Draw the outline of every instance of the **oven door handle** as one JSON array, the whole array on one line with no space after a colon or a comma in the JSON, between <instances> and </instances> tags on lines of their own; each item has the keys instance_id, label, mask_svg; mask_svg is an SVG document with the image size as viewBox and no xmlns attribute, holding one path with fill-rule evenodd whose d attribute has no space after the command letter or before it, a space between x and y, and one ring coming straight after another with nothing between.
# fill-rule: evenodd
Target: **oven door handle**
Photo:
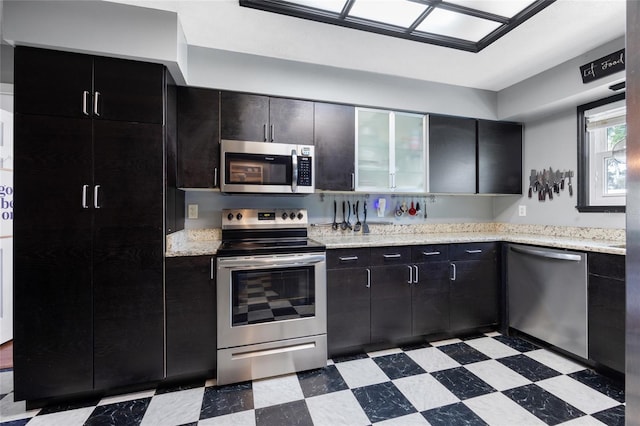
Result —
<instances>
[{"instance_id":1,"label":"oven door handle","mask_svg":"<svg viewBox=\"0 0 640 426\"><path fill-rule=\"evenodd\" d=\"M234 258L218 258L218 267L229 269L240 268L263 267L267 266L278 267L285 267L307 265L317 264L326 261L326 257L323 253L316 255L294 256L279 256L260 258L262 257Z\"/></svg>"}]
</instances>

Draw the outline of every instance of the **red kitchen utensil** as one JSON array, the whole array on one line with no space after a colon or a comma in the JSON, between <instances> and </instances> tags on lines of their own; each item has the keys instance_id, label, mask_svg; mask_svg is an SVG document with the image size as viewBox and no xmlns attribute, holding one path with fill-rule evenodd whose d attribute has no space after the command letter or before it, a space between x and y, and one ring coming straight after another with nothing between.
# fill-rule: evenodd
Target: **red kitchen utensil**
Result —
<instances>
[{"instance_id":1,"label":"red kitchen utensil","mask_svg":"<svg viewBox=\"0 0 640 426\"><path fill-rule=\"evenodd\" d=\"M412 200L411 205L411 206L408 211L409 215L413 216L416 215L417 211L414 206L414 202Z\"/></svg>"}]
</instances>

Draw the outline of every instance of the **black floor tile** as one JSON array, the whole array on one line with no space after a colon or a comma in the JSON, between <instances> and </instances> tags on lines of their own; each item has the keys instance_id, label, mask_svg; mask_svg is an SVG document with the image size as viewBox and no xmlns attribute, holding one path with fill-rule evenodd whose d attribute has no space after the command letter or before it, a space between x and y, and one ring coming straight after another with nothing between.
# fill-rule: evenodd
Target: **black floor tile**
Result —
<instances>
[{"instance_id":1,"label":"black floor tile","mask_svg":"<svg viewBox=\"0 0 640 426\"><path fill-rule=\"evenodd\" d=\"M304 400L299 400L283 404L257 409L255 410L256 426L281 426L285 425L298 426L313 426L313 422L310 415L306 404Z\"/></svg>"},{"instance_id":2,"label":"black floor tile","mask_svg":"<svg viewBox=\"0 0 640 426\"><path fill-rule=\"evenodd\" d=\"M95 409L87 420L84 426L96 426L119 425L135 426L140 424L149 405L151 398L138 399L100 406Z\"/></svg>"},{"instance_id":3,"label":"black floor tile","mask_svg":"<svg viewBox=\"0 0 640 426\"><path fill-rule=\"evenodd\" d=\"M380 367L389 378L393 380L396 379L426 373L426 371L420 367L417 363L404 353L397 353L373 358L374 362Z\"/></svg>"},{"instance_id":4,"label":"black floor tile","mask_svg":"<svg viewBox=\"0 0 640 426\"><path fill-rule=\"evenodd\" d=\"M27 424L31 419L32 418L25 418L27 419L12 420L14 421L4 422L0 423L0 426L23 426Z\"/></svg>"},{"instance_id":5,"label":"black floor tile","mask_svg":"<svg viewBox=\"0 0 640 426\"><path fill-rule=\"evenodd\" d=\"M496 336L493 338L504 344L520 352L527 352L535 350L540 349L539 347L529 342L517 337L510 336L506 336L500 335L502 336Z\"/></svg>"},{"instance_id":6,"label":"black floor tile","mask_svg":"<svg viewBox=\"0 0 640 426\"><path fill-rule=\"evenodd\" d=\"M524 355L516 355L511 357L499 358L497 361L510 368L531 381L539 381L560 375L561 373L535 360Z\"/></svg>"},{"instance_id":7,"label":"black floor tile","mask_svg":"<svg viewBox=\"0 0 640 426\"><path fill-rule=\"evenodd\" d=\"M457 343L438 347L438 349L462 365L488 360L492 358L490 358L481 352L470 346L465 343Z\"/></svg>"},{"instance_id":8,"label":"black floor tile","mask_svg":"<svg viewBox=\"0 0 640 426\"><path fill-rule=\"evenodd\" d=\"M549 425L554 425L580 417L586 414L561 399L541 388L535 384L531 384L505 391L503 393L528 411Z\"/></svg>"},{"instance_id":9,"label":"black floor tile","mask_svg":"<svg viewBox=\"0 0 640 426\"><path fill-rule=\"evenodd\" d=\"M217 386L205 388L204 393L200 416L200 420L247 410L254 408L253 403L253 394L251 381L225 386Z\"/></svg>"},{"instance_id":10,"label":"black floor tile","mask_svg":"<svg viewBox=\"0 0 640 426\"><path fill-rule=\"evenodd\" d=\"M620 405L591 415L598 420L609 426L625 426L625 405Z\"/></svg>"},{"instance_id":11,"label":"black floor tile","mask_svg":"<svg viewBox=\"0 0 640 426\"><path fill-rule=\"evenodd\" d=\"M432 373L433 377L435 378L458 398L462 400L490 393L495 391L495 389L463 367L458 367L452 369L444 370Z\"/></svg>"},{"instance_id":12,"label":"black floor tile","mask_svg":"<svg viewBox=\"0 0 640 426\"><path fill-rule=\"evenodd\" d=\"M475 334L471 334L463 336L460 339L463 341L473 340L475 339L487 337L486 336L484 333L473 333Z\"/></svg>"},{"instance_id":13,"label":"black floor tile","mask_svg":"<svg viewBox=\"0 0 640 426\"><path fill-rule=\"evenodd\" d=\"M306 371L297 373L298 379L304 395L306 398L325 394L342 390L348 389L348 386L340 374L335 365L330 365L324 368Z\"/></svg>"},{"instance_id":14,"label":"black floor tile","mask_svg":"<svg viewBox=\"0 0 640 426\"><path fill-rule=\"evenodd\" d=\"M613 380L592 370L586 369L573 373L569 374L569 376L582 383L596 390L621 403L625 403L625 392L624 383Z\"/></svg>"},{"instance_id":15,"label":"black floor tile","mask_svg":"<svg viewBox=\"0 0 640 426\"><path fill-rule=\"evenodd\" d=\"M387 382L358 388L352 390L353 393L369 419L373 423L378 422L417 412L413 406L392 382Z\"/></svg>"},{"instance_id":16,"label":"black floor tile","mask_svg":"<svg viewBox=\"0 0 640 426\"><path fill-rule=\"evenodd\" d=\"M100 400L99 398L91 398L89 399L84 399L72 401L72 402L56 404L47 406L43 408L39 411L38 415L43 415L82 408L97 406Z\"/></svg>"},{"instance_id":17,"label":"black floor tile","mask_svg":"<svg viewBox=\"0 0 640 426\"><path fill-rule=\"evenodd\" d=\"M485 422L463 403L453 404L436 408L422 412L423 417L433 426L476 426L488 425Z\"/></svg>"}]
</instances>

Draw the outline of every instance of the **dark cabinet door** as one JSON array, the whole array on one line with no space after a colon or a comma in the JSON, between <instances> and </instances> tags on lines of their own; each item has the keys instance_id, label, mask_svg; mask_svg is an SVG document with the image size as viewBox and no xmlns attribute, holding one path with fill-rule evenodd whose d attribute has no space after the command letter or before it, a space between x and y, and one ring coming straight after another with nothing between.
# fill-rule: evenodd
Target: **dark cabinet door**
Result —
<instances>
[{"instance_id":1,"label":"dark cabinet door","mask_svg":"<svg viewBox=\"0 0 640 426\"><path fill-rule=\"evenodd\" d=\"M305 145L313 145L314 141L314 102L282 98L270 98L270 105L269 109L270 113L268 142L272 142Z\"/></svg>"},{"instance_id":2,"label":"dark cabinet door","mask_svg":"<svg viewBox=\"0 0 640 426\"><path fill-rule=\"evenodd\" d=\"M415 336L439 333L445 333L449 331L450 323L450 304L449 300L450 284L450 279L449 270L450 266L448 261L433 262L425 263L415 265L417 269L417 281L412 288L412 334Z\"/></svg>"},{"instance_id":3,"label":"dark cabinet door","mask_svg":"<svg viewBox=\"0 0 640 426\"><path fill-rule=\"evenodd\" d=\"M269 98L265 96L223 91L220 95L220 127L221 139L248 141L268 141L269 125Z\"/></svg>"},{"instance_id":4,"label":"dark cabinet door","mask_svg":"<svg viewBox=\"0 0 640 426\"><path fill-rule=\"evenodd\" d=\"M514 123L478 120L478 192L485 194L522 194L522 125Z\"/></svg>"},{"instance_id":5,"label":"dark cabinet door","mask_svg":"<svg viewBox=\"0 0 640 426\"><path fill-rule=\"evenodd\" d=\"M429 139L429 191L437 193L476 193L476 119L447 116L429 115L429 123L428 127Z\"/></svg>"},{"instance_id":6,"label":"dark cabinet door","mask_svg":"<svg viewBox=\"0 0 640 426\"><path fill-rule=\"evenodd\" d=\"M95 57L94 62L94 117L107 120L154 123L162 124L164 108L163 98L164 94L164 70L162 65L113 58Z\"/></svg>"},{"instance_id":7,"label":"dark cabinet door","mask_svg":"<svg viewBox=\"0 0 640 426\"><path fill-rule=\"evenodd\" d=\"M82 198L84 185L91 185L91 120L56 117L30 116L15 114L15 164L14 183L16 191L14 213L14 343L15 389L16 400L32 400L88 391L93 388L93 350L91 264L91 236L92 210L83 208Z\"/></svg>"},{"instance_id":8,"label":"dark cabinet door","mask_svg":"<svg viewBox=\"0 0 640 426\"><path fill-rule=\"evenodd\" d=\"M371 268L371 343L386 342L394 342L400 339L410 337L412 333L412 316L411 309L412 285L409 281L412 273L410 265L377 266Z\"/></svg>"},{"instance_id":9,"label":"dark cabinet door","mask_svg":"<svg viewBox=\"0 0 640 426\"><path fill-rule=\"evenodd\" d=\"M89 56L64 52L19 46L15 50L15 113L86 118L90 116L92 108L92 76L93 58Z\"/></svg>"},{"instance_id":10,"label":"dark cabinet door","mask_svg":"<svg viewBox=\"0 0 640 426\"><path fill-rule=\"evenodd\" d=\"M499 316L500 279L497 256L499 246L495 243L463 243L465 244L450 244L449 253L451 260L451 312L450 319L452 331L460 331L488 326L497 324Z\"/></svg>"},{"instance_id":11,"label":"dark cabinet door","mask_svg":"<svg viewBox=\"0 0 640 426\"><path fill-rule=\"evenodd\" d=\"M589 271L588 282L588 329L589 359L621 372L625 372L625 323L626 301L625 272L625 256L610 255L591 252L588 256Z\"/></svg>"},{"instance_id":12,"label":"dark cabinet door","mask_svg":"<svg viewBox=\"0 0 640 426\"><path fill-rule=\"evenodd\" d=\"M370 324L371 318L369 278L369 271L365 268L348 268L344 269L327 269L327 328L328 350L330 356L338 354L345 349L364 346L370 343Z\"/></svg>"},{"instance_id":13,"label":"dark cabinet door","mask_svg":"<svg viewBox=\"0 0 640 426\"><path fill-rule=\"evenodd\" d=\"M220 92L216 90L184 87L179 87L177 95L178 103L178 186L182 188L214 188L219 186L218 177L220 158L220 147L219 122Z\"/></svg>"},{"instance_id":14,"label":"dark cabinet door","mask_svg":"<svg viewBox=\"0 0 640 426\"><path fill-rule=\"evenodd\" d=\"M158 380L163 377L164 310L163 289L163 150L163 133L161 125L140 123L112 122L94 120L95 181L94 238L93 265L94 299L94 352L95 388L102 389Z\"/></svg>"},{"instance_id":15,"label":"dark cabinet door","mask_svg":"<svg viewBox=\"0 0 640 426\"><path fill-rule=\"evenodd\" d=\"M355 178L355 108L351 106L322 103L315 103L314 137L316 164L316 189L346 191L354 190Z\"/></svg>"},{"instance_id":16,"label":"dark cabinet door","mask_svg":"<svg viewBox=\"0 0 640 426\"><path fill-rule=\"evenodd\" d=\"M209 256L198 256L196 257L178 257L166 259L166 327L167 377L194 376L213 377L216 369L216 305L215 282L213 274L213 258Z\"/></svg>"}]
</instances>

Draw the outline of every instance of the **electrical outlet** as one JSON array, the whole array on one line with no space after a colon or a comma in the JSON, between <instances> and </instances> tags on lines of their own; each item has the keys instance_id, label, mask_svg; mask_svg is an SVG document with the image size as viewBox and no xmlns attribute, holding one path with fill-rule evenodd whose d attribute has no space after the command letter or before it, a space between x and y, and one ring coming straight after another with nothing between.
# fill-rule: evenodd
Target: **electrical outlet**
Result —
<instances>
[{"instance_id":1,"label":"electrical outlet","mask_svg":"<svg viewBox=\"0 0 640 426\"><path fill-rule=\"evenodd\" d=\"M197 219L198 217L198 205L196 204L189 204L188 207L188 219Z\"/></svg>"},{"instance_id":2,"label":"electrical outlet","mask_svg":"<svg viewBox=\"0 0 640 426\"><path fill-rule=\"evenodd\" d=\"M521 216L526 216L526 205L519 205L518 212L520 217Z\"/></svg>"}]
</instances>

